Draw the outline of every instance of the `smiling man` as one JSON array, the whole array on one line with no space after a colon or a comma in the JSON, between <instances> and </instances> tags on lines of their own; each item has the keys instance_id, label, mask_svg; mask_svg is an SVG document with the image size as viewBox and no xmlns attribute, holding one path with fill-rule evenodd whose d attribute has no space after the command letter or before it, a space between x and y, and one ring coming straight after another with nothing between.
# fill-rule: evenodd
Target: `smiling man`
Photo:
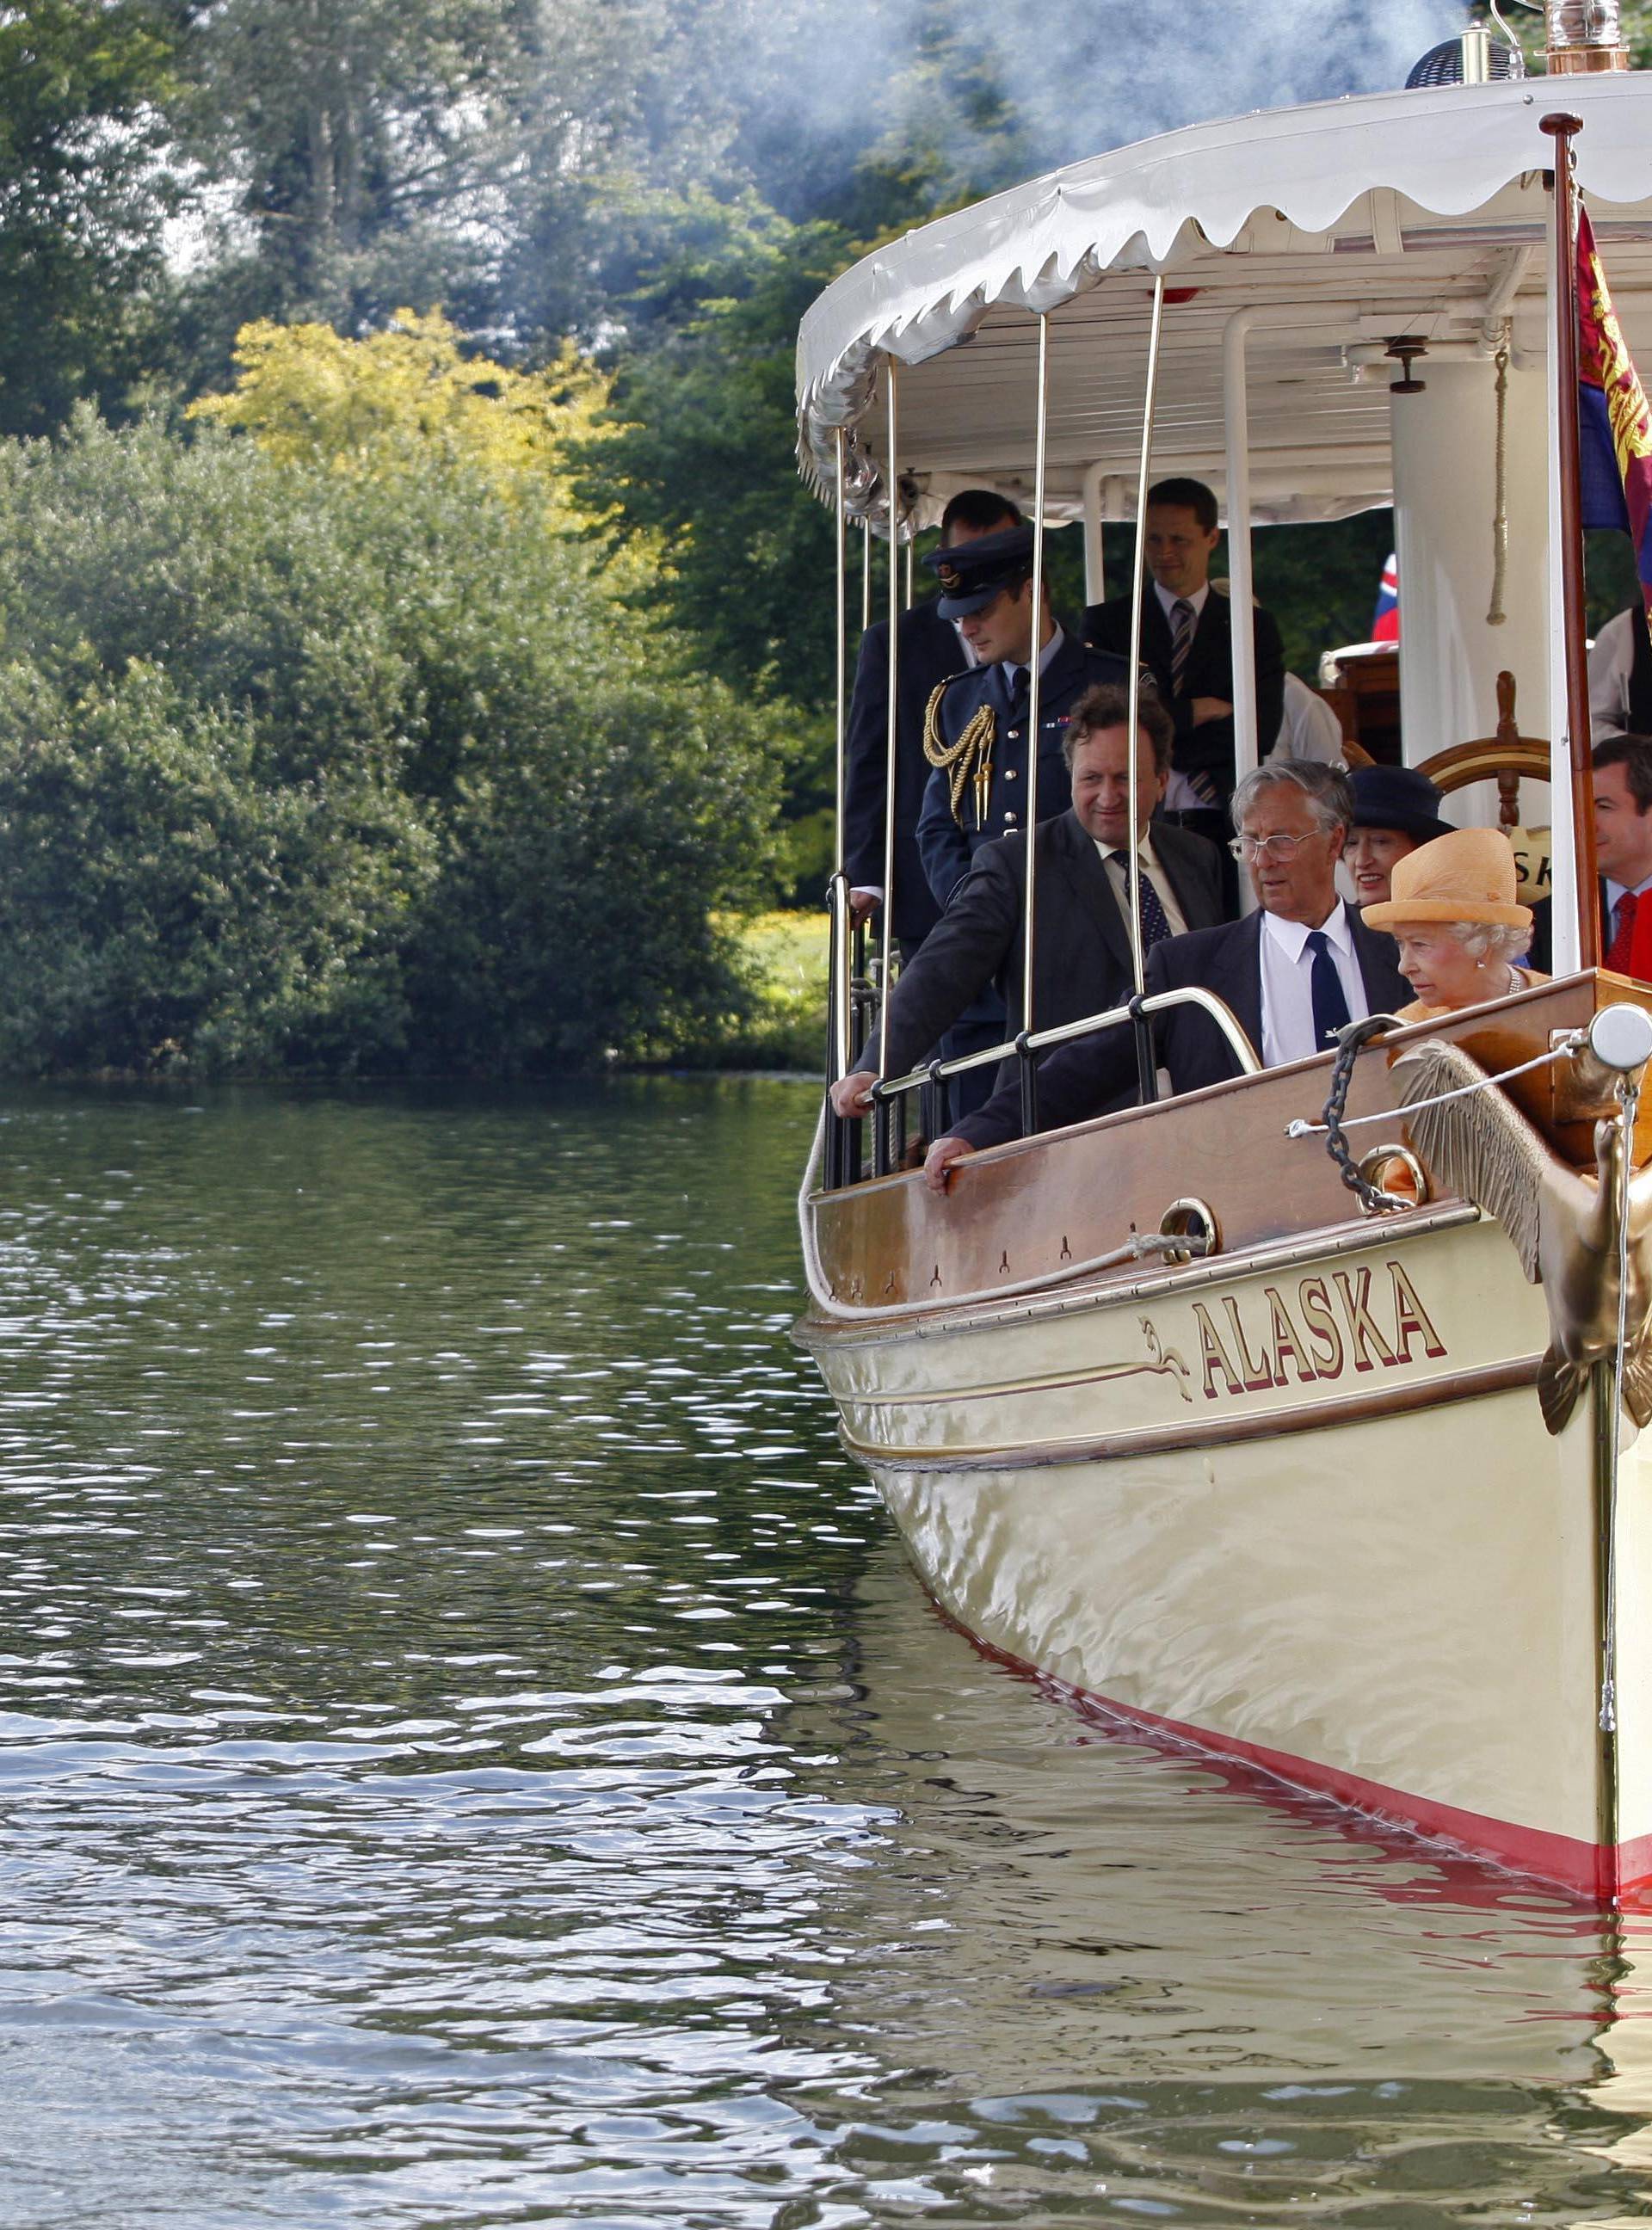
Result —
<instances>
[{"instance_id":1,"label":"smiling man","mask_svg":"<svg viewBox=\"0 0 1652 2230\"><path fill-rule=\"evenodd\" d=\"M1057 1027L1120 1004L1134 989L1128 925L1127 870L1131 837L1128 697L1124 687L1106 684L1089 689L1073 709L1063 745L1070 782L1070 811L1040 824L1036 835L1034 1026ZM987 984L997 984L1006 1011L1005 1035L1022 1028L1027 848L1020 831L984 846L927 941L903 972L891 996L887 1073L907 1074ZM1218 855L1204 840L1151 819L1165 789L1172 738L1170 721L1152 693L1145 690L1139 708L1136 828L1144 947L1223 919ZM864 1112L877 1069L863 1064L833 1086L833 1106L843 1117ZM881 1034L874 1024L861 1054L876 1054Z\"/></svg>"},{"instance_id":2,"label":"smiling man","mask_svg":"<svg viewBox=\"0 0 1652 2230\"><path fill-rule=\"evenodd\" d=\"M1346 842L1354 807L1343 771L1314 763L1285 761L1265 765L1251 773L1235 792L1236 851L1248 870L1261 909L1242 920L1165 940L1149 955L1145 980L1148 993L1197 986L1224 1000L1268 1067L1300 1060L1330 1048L1340 1027L1374 1012L1394 1010L1410 998L1391 938L1367 929L1336 891L1336 867ZM1131 1087L1136 1072L1133 1034L1124 1027L1057 1049L1039 1069L1039 1127L1055 1130L1101 1113ZM1178 1095L1228 1080L1239 1072L1226 1038L1207 1014L1191 1005L1169 1009L1155 1025L1158 1057ZM1000 1086L988 1103L931 1147L925 1174L933 1189L944 1189L951 1163L976 1149L1020 1135L1019 1090Z\"/></svg>"},{"instance_id":3,"label":"smiling man","mask_svg":"<svg viewBox=\"0 0 1652 2230\"><path fill-rule=\"evenodd\" d=\"M1209 567L1220 539L1216 498L1206 485L1192 478L1158 481L1149 490L1142 554L1152 584L1144 601L1141 651L1174 722L1176 740L1165 810L1197 832L1220 843L1226 833L1225 811L1234 788L1236 770L1231 610L1225 582L1211 583ZM1284 662L1281 639L1273 618L1258 606L1254 611L1258 736L1265 751L1279 733L1283 712ZM1123 596L1087 609L1080 632L1094 648L1128 656L1132 599Z\"/></svg>"},{"instance_id":4,"label":"smiling man","mask_svg":"<svg viewBox=\"0 0 1652 2230\"><path fill-rule=\"evenodd\" d=\"M1602 742L1592 751L1594 819L1603 964L1641 981L1652 981L1652 738L1622 734ZM1552 905L1546 898L1534 907L1531 961L1546 974L1552 970Z\"/></svg>"}]
</instances>

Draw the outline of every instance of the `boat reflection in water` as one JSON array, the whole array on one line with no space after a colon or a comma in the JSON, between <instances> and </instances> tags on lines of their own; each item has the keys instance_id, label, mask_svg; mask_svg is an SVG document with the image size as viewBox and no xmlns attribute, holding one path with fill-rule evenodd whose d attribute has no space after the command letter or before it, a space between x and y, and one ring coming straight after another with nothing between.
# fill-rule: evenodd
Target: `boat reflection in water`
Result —
<instances>
[{"instance_id":1,"label":"boat reflection in water","mask_svg":"<svg viewBox=\"0 0 1652 2230\"><path fill-rule=\"evenodd\" d=\"M935 2205L976 2186L984 2222L1044 2205L1064 2219L1083 2190L1123 2211L1084 2213L1085 2220L1356 2221L1388 2227L1472 2220L1601 2225L1642 2219L1652 2192L1652 1994L1636 1978L1636 1956L1652 1961L1652 1932L1399 1834L1384 1835L1328 1799L1294 1795L1244 1768L1152 1748L1074 1713L1066 1695L1006 1672L923 1601L893 1547L865 1582L855 1696L828 1735L873 1752L898 1821L868 1864L844 1875L827 1933L858 1941L907 1915L875 1961L850 1960L831 1988L845 2051L870 2043L886 2070L864 2116L838 2123L833 2153L862 2162L881 2144L910 2171L907 2199ZM824 2119L849 2111L841 2085Z\"/></svg>"}]
</instances>

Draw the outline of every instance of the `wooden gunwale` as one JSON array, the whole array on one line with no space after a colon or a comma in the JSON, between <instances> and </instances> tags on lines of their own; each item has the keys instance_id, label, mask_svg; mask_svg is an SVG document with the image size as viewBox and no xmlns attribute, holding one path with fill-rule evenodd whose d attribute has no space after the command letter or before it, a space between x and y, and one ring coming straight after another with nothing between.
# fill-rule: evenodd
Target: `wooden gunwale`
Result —
<instances>
[{"instance_id":1,"label":"wooden gunwale","mask_svg":"<svg viewBox=\"0 0 1652 2230\"><path fill-rule=\"evenodd\" d=\"M945 1196L932 1195L916 1173L899 1173L807 1199L825 1294L833 1303L886 1310L878 1329L945 1321L948 1308L991 1309L994 1286L1013 1286L1023 1304L1055 1299L1075 1263L1115 1251L1133 1231L1154 1232L1171 1202L1192 1192L1210 1202L1223 1233L1219 1260L1229 1274L1254 1249L1281 1241L1325 1245L1348 1226L1350 1197L1320 1138L1287 1141L1287 1121L1319 1115L1329 1080L1330 1056L1321 1056L987 1150L958 1164ZM1416 1023L1359 1055L1348 1100L1350 1116L1394 1112L1393 1132L1375 1125L1352 1135L1364 1145L1398 1142L1402 1128L1390 1077L1389 1050L1433 1036L1455 1041L1494 1073L1548 1050L1554 1032L1585 1027L1598 1006L1623 999L1652 1008L1652 992L1603 971L1584 971L1449 1017ZM1555 1069L1541 1068L1506 1088L1565 1159L1591 1160L1591 1124L1570 1118L1556 1096ZM800 1329L811 1344L864 1337L870 1325L816 1305ZM1139 1279L1133 1262L1062 1294L1120 1293ZM1637 1132L1637 1161L1652 1149L1652 1105Z\"/></svg>"},{"instance_id":2,"label":"wooden gunwale","mask_svg":"<svg viewBox=\"0 0 1652 2230\"><path fill-rule=\"evenodd\" d=\"M1397 1212L1378 1222L1364 1217L1320 1228L1307 1234L1265 1242L1240 1254L1221 1253L1146 1273L1128 1269L1084 1284L1060 1285L1049 1294L1020 1295L945 1312L939 1305L905 1317L862 1325L803 1318L793 1328L792 1337L810 1350L850 1346L859 1349L921 1340L930 1343L957 1333L1072 1316L1173 1293L1178 1294L1363 1249L1377 1242L1422 1236L1479 1221L1481 1210L1450 1196L1436 1202ZM982 1393L1014 1392L1068 1382L1054 1376L1047 1381L978 1388Z\"/></svg>"}]
</instances>

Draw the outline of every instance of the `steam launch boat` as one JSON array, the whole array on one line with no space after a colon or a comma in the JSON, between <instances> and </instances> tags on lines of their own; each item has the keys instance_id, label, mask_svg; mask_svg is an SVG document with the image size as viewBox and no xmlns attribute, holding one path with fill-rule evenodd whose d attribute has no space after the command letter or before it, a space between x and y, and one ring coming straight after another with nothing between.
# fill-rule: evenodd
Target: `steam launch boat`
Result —
<instances>
[{"instance_id":1,"label":"steam launch boat","mask_svg":"<svg viewBox=\"0 0 1652 2230\"><path fill-rule=\"evenodd\" d=\"M981 1644L1165 1738L1198 1745L1597 1900L1652 1898L1652 1119L1642 1110L1652 987L1603 969L1595 890L1579 495L1579 210L1586 210L1630 355L1652 362L1652 81L1627 68L1613 5L1551 0L1546 77L1482 30L1436 54L1413 88L1200 126L1077 164L913 232L846 272L810 308L797 345L801 459L837 519L839 650L847 639L846 552L865 535L889 539L889 618L899 616L896 551L965 486L1015 495L1042 528L1081 519L1094 600L1108 524L1134 517L1151 478L1195 474L1222 493L1235 606L1251 603L1251 533L1394 505L1404 605L1398 729L1404 757L1452 790L1453 819L1552 829L1554 976L1496 1001L1265 1069L1242 1023L1208 992L1145 996L1138 931L1134 1000L1087 1022L1040 1032L1027 951L1021 1035L991 1055L1020 1064L1026 1135L957 1163L944 1195L901 1166L904 1133L933 1070L881 1080L868 1122L825 1112L799 1207L811 1305L799 1327L931 1592ZM1041 1054L1091 1028L1133 1030L1151 1082L1150 1014L1195 996L1228 1034L1240 1073L1229 1082L1040 1133L1035 1107ZM841 852L833 888L831 1074L851 1067L861 970ZM1233 629L1239 773L1258 761L1250 631ZM1652 428L1619 412L1620 456L1652 455Z\"/></svg>"}]
</instances>

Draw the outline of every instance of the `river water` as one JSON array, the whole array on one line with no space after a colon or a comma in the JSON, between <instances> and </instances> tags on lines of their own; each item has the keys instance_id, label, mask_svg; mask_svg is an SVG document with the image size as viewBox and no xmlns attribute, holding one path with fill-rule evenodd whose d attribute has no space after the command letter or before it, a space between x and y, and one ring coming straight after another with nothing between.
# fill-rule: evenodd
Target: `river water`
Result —
<instances>
[{"instance_id":1,"label":"river water","mask_svg":"<svg viewBox=\"0 0 1652 2230\"><path fill-rule=\"evenodd\" d=\"M930 1608L786 1330L799 1305L791 1201L814 1108L803 1086L624 1080L556 1097L11 1094L0 1103L6 1367L0 1381L0 2224L9 2226L675 2226L714 2230L869 2225L1620 2225L1652 2220L1652 2038L1633 1940L1579 1908L1210 1766L1124 1741L977 1653Z\"/></svg>"}]
</instances>

